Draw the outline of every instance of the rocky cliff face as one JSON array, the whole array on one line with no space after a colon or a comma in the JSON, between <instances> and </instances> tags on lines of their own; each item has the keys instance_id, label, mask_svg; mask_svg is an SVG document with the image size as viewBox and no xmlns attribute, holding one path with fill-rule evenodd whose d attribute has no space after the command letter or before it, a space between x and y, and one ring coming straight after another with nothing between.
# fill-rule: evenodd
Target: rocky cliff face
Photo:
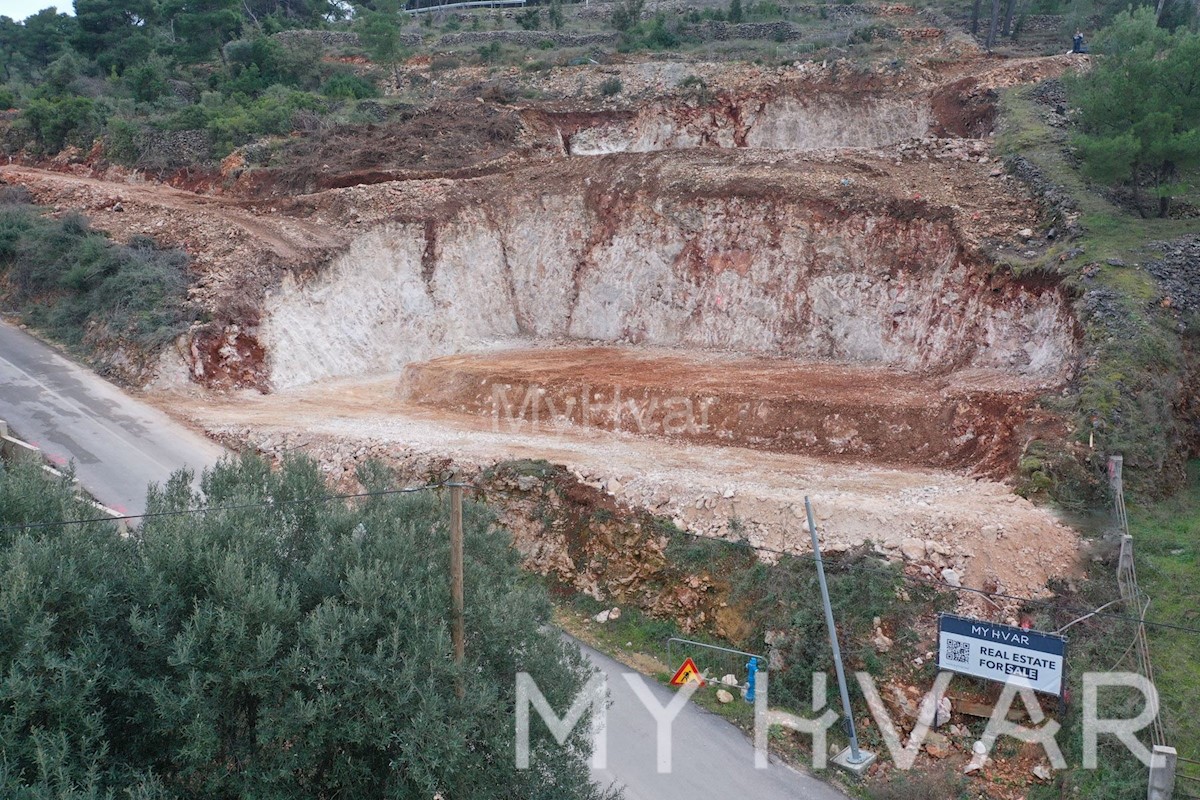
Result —
<instances>
[{"instance_id":1,"label":"rocky cliff face","mask_svg":"<svg viewBox=\"0 0 1200 800\"><path fill-rule=\"evenodd\" d=\"M865 95L847 96L825 93L819 95L787 94L737 100L724 97L704 105L654 103L640 107L636 113L595 119L589 123L566 127L563 134L564 148L569 155L582 156L621 152L641 152L701 146L738 147L807 151L851 147L883 147L927 135L933 118L928 100Z\"/></svg>"},{"instance_id":2,"label":"rocky cliff face","mask_svg":"<svg viewBox=\"0 0 1200 800\"><path fill-rule=\"evenodd\" d=\"M684 163L611 158L581 173L548 168L525 176L528 180L478 181L467 187L425 186L426 205L378 220L316 277L302 282L290 277L267 298L259 336L269 354L269 379L277 389L329 377L396 371L419 359L538 340L570 340L751 353L800 359L872 364L926 373L979 367L1048 386L1066 379L1075 353L1074 323L1062 291L1044 281L1024 281L993 272L971 249L960 219L966 212L900 193L868 165L761 160L734 170L719 161L700 171Z\"/></svg>"}]
</instances>

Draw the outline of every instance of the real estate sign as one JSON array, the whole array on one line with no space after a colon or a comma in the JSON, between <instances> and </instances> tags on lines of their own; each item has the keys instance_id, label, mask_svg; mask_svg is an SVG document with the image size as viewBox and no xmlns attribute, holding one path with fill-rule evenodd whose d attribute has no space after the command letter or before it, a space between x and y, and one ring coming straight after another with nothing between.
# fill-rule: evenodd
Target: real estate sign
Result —
<instances>
[{"instance_id":1,"label":"real estate sign","mask_svg":"<svg viewBox=\"0 0 1200 800\"><path fill-rule=\"evenodd\" d=\"M1062 695L1066 639L1061 636L947 614L939 616L939 669L1002 682L1020 678L1036 691L1054 695Z\"/></svg>"}]
</instances>

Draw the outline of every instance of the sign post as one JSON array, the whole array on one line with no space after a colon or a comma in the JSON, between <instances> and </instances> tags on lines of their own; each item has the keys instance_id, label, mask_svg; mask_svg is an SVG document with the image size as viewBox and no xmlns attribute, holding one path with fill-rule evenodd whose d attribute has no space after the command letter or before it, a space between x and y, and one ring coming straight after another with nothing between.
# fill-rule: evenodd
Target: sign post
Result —
<instances>
[{"instance_id":1,"label":"sign post","mask_svg":"<svg viewBox=\"0 0 1200 800\"><path fill-rule=\"evenodd\" d=\"M1061 697L1063 693L1066 639L1062 636L942 613L939 617L939 669L1005 683L1014 678L1022 679L1035 691Z\"/></svg>"},{"instance_id":2,"label":"sign post","mask_svg":"<svg viewBox=\"0 0 1200 800\"><path fill-rule=\"evenodd\" d=\"M841 698L850 743L849 747L833 758L834 762L860 779L875 759L875 754L860 749L847 687L835 622L832 611L813 511L810 499L806 495L805 500L806 514L814 552L817 575Z\"/></svg>"},{"instance_id":3,"label":"sign post","mask_svg":"<svg viewBox=\"0 0 1200 800\"><path fill-rule=\"evenodd\" d=\"M670 681L670 685L677 686L681 686L690 682L696 682L701 686L705 686L705 680L691 657L687 657Z\"/></svg>"}]
</instances>

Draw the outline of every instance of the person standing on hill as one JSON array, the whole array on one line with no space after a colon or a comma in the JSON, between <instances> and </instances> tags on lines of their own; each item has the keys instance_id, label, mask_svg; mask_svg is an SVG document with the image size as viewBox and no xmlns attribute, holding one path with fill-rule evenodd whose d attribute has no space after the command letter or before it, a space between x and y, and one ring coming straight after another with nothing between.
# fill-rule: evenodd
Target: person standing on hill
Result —
<instances>
[{"instance_id":1,"label":"person standing on hill","mask_svg":"<svg viewBox=\"0 0 1200 800\"><path fill-rule=\"evenodd\" d=\"M1081 31L1077 31L1073 38L1073 47L1071 52L1074 54L1081 54L1085 52L1084 45L1084 37Z\"/></svg>"}]
</instances>

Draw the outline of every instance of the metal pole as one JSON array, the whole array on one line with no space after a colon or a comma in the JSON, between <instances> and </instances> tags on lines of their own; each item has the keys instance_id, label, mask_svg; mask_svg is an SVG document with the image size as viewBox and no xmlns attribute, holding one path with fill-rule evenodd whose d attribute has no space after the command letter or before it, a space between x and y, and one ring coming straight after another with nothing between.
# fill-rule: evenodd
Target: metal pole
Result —
<instances>
[{"instance_id":1,"label":"metal pole","mask_svg":"<svg viewBox=\"0 0 1200 800\"><path fill-rule=\"evenodd\" d=\"M810 499L806 495L805 506L813 547L818 578L833 655L834 663L839 686L844 715L848 721L850 744L850 762L856 764L861 763L865 758L860 754L853 715L851 707L834 619L829 596L814 516Z\"/></svg>"},{"instance_id":2,"label":"metal pole","mask_svg":"<svg viewBox=\"0 0 1200 800\"><path fill-rule=\"evenodd\" d=\"M454 654L454 660L458 673L456 692L461 700L465 695L462 673L465 650L464 617L464 592L463 519L462 514L463 486L457 481L450 486L451 513L450 518L450 561L452 608L452 635Z\"/></svg>"}]
</instances>

